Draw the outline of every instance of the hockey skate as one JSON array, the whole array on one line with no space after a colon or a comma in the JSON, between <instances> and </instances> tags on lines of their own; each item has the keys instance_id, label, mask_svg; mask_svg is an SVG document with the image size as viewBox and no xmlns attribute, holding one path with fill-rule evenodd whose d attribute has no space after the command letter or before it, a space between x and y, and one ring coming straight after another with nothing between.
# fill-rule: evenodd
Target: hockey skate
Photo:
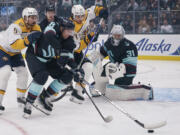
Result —
<instances>
[{"instance_id":1,"label":"hockey skate","mask_svg":"<svg viewBox=\"0 0 180 135\"><path fill-rule=\"evenodd\" d=\"M70 101L78 104L82 104L83 103L85 99L84 99L82 91L78 90L73 88L73 90L71 94Z\"/></svg>"},{"instance_id":2,"label":"hockey skate","mask_svg":"<svg viewBox=\"0 0 180 135\"><path fill-rule=\"evenodd\" d=\"M91 83L93 84L89 85L89 90L93 98L94 97L100 97L101 95L95 90L94 85L96 83Z\"/></svg>"},{"instance_id":3,"label":"hockey skate","mask_svg":"<svg viewBox=\"0 0 180 135\"><path fill-rule=\"evenodd\" d=\"M5 107L1 105L0 106L0 114L3 114L4 110L5 112Z\"/></svg>"},{"instance_id":4,"label":"hockey skate","mask_svg":"<svg viewBox=\"0 0 180 135\"><path fill-rule=\"evenodd\" d=\"M30 102L26 101L24 108L24 112L23 117L27 119L31 116L32 110L32 106Z\"/></svg>"},{"instance_id":5,"label":"hockey skate","mask_svg":"<svg viewBox=\"0 0 180 135\"><path fill-rule=\"evenodd\" d=\"M26 98L24 97L18 97L17 100L18 106L19 108L23 108L26 102Z\"/></svg>"},{"instance_id":6,"label":"hockey skate","mask_svg":"<svg viewBox=\"0 0 180 135\"><path fill-rule=\"evenodd\" d=\"M48 93L44 90L43 91L40 95L38 99L38 103L41 107L42 105L42 108L44 108L44 110L42 110L48 114L50 114L53 108L53 105L49 96L48 97Z\"/></svg>"}]
</instances>

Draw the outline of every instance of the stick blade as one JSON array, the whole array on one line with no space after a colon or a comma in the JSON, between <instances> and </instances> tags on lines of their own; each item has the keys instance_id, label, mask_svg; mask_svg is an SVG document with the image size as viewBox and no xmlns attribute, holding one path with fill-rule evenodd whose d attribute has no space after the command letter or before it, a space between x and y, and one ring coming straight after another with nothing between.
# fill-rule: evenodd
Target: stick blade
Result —
<instances>
[{"instance_id":1,"label":"stick blade","mask_svg":"<svg viewBox=\"0 0 180 135\"><path fill-rule=\"evenodd\" d=\"M164 126L168 123L165 121L163 121L158 123L152 124L146 124L145 123L144 128L151 130L152 129L156 129Z\"/></svg>"},{"instance_id":2,"label":"stick blade","mask_svg":"<svg viewBox=\"0 0 180 135\"><path fill-rule=\"evenodd\" d=\"M108 123L112 121L113 119L113 117L112 116L108 116L104 118L104 121Z\"/></svg>"}]
</instances>

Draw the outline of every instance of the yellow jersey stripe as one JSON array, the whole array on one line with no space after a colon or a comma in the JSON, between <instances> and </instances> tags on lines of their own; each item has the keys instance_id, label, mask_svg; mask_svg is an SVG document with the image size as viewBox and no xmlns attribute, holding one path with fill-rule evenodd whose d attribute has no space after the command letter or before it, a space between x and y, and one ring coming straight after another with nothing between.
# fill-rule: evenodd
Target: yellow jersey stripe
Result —
<instances>
[{"instance_id":1,"label":"yellow jersey stripe","mask_svg":"<svg viewBox=\"0 0 180 135\"><path fill-rule=\"evenodd\" d=\"M28 90L24 89L21 89L17 88L16 90L19 92L24 93Z\"/></svg>"},{"instance_id":2,"label":"yellow jersey stripe","mask_svg":"<svg viewBox=\"0 0 180 135\"><path fill-rule=\"evenodd\" d=\"M1 90L0 88L0 94L3 95L5 94L5 90Z\"/></svg>"}]
</instances>

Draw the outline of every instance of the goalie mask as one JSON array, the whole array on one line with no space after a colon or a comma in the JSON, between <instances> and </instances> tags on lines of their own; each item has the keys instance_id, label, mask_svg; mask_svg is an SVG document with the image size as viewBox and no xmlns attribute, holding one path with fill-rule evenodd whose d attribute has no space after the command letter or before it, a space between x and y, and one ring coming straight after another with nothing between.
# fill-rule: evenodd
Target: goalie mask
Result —
<instances>
[{"instance_id":1,"label":"goalie mask","mask_svg":"<svg viewBox=\"0 0 180 135\"><path fill-rule=\"evenodd\" d=\"M112 39L113 39L112 42L113 47L114 46L118 46L121 40L124 38L125 32L124 28L120 25L114 25L111 31Z\"/></svg>"}]
</instances>

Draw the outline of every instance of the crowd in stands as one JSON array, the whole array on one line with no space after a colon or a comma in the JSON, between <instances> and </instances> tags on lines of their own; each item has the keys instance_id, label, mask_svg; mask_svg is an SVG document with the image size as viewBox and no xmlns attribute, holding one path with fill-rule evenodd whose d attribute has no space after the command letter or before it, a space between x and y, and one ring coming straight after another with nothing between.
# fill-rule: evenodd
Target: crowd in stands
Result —
<instances>
[{"instance_id":1,"label":"crowd in stands","mask_svg":"<svg viewBox=\"0 0 180 135\"><path fill-rule=\"evenodd\" d=\"M99 33L103 34L107 34L109 31L108 27L112 27L113 24L120 24L124 26L126 33L133 34L141 34L168 33L180 33L180 0L0 0L0 31L4 30L11 23L18 18L21 17L21 13L24 7L28 6L33 7L37 9L39 13L39 22L45 17L44 12L45 14L45 8L47 5L54 4L56 7L56 12L57 16L61 16L70 17L71 15L71 10L72 6L76 4L80 4L87 8L93 5L101 5L106 7L109 9L110 13L108 21L104 22L103 23ZM96 26L97 20L92 20L90 27L92 28ZM8 10L8 15L7 13Z\"/></svg>"}]
</instances>

